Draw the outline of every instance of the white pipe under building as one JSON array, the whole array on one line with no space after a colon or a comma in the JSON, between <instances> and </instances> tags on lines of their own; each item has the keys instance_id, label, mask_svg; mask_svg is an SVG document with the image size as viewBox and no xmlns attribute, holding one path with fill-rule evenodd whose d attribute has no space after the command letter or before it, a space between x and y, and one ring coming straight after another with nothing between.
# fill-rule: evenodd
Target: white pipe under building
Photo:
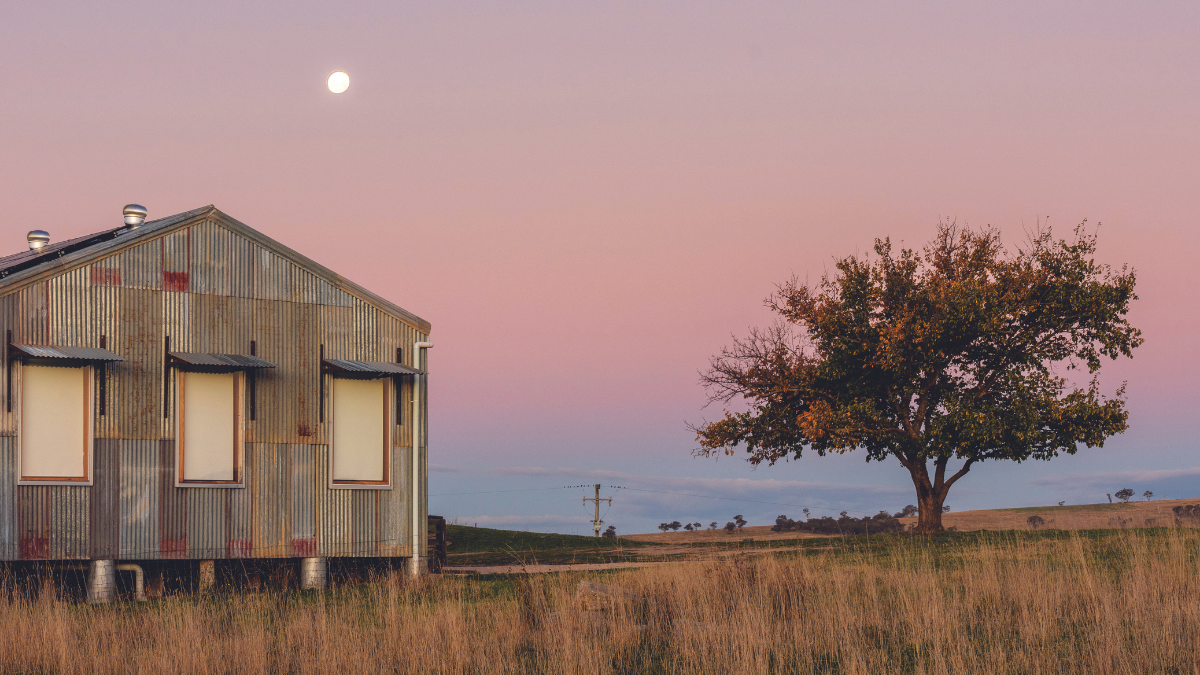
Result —
<instances>
[{"instance_id":1,"label":"white pipe under building","mask_svg":"<svg viewBox=\"0 0 1200 675\"><path fill-rule=\"evenodd\" d=\"M424 523L420 522L420 468L421 414L420 401L421 375L415 373L413 377L412 418L412 491L411 495L412 513L412 553L410 563L410 574L414 576L421 574L421 560L419 554L421 539L425 534L426 528ZM414 369L421 370L421 362L422 350L434 347L432 342L417 342L414 346ZM426 354L426 368L428 359Z\"/></svg>"}]
</instances>

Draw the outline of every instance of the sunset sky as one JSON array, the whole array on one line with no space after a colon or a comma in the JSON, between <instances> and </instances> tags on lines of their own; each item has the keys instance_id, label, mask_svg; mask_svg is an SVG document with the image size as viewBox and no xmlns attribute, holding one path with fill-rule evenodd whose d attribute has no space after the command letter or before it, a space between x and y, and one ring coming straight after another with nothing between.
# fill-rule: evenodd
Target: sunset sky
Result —
<instances>
[{"instance_id":1,"label":"sunset sky","mask_svg":"<svg viewBox=\"0 0 1200 675\"><path fill-rule=\"evenodd\" d=\"M1106 392L1127 380L1131 429L1099 449L1051 462L979 464L947 498L952 509L1095 502L1124 486L1172 497L1200 497L1197 221L1200 197L1200 3L715 3L693 2L2 3L0 11L0 255L22 250L28 229L45 228L58 240L119 225L121 206L138 201L156 218L210 204L432 322L431 511L463 523L583 533L589 529L578 483L622 486L605 520L624 532L648 531L663 520L769 523L779 514L894 511L916 499L899 463L865 464L860 453L752 469L739 458L696 460L687 424L715 418L696 375L731 338L772 320L761 300L790 275L816 280L841 256L868 251L877 236L921 246L943 220L998 227L1011 245L1040 222L1064 235L1082 219L1099 228L1101 259L1137 269L1139 297L1131 317L1147 338L1133 359L1104 366ZM335 96L324 83L336 69L350 74L350 89Z\"/></svg>"}]
</instances>

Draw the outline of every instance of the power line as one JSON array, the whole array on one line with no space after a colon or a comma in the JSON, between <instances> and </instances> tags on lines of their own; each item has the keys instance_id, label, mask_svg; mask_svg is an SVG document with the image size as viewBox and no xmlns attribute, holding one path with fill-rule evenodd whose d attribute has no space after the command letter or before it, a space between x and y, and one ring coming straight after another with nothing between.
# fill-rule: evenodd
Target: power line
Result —
<instances>
[{"instance_id":1,"label":"power line","mask_svg":"<svg viewBox=\"0 0 1200 675\"><path fill-rule=\"evenodd\" d=\"M608 486L614 489L623 489L642 492L676 495L719 500L743 502L773 505L786 506L798 508L811 508L804 505L793 504L744 499L722 497L689 493L684 493L669 491L651 490L627 487L623 486ZM848 513L859 513L866 514L866 512L856 511L845 511Z\"/></svg>"},{"instance_id":2,"label":"power line","mask_svg":"<svg viewBox=\"0 0 1200 675\"><path fill-rule=\"evenodd\" d=\"M813 510L826 511L830 509L812 507L796 504L724 497L691 493L633 488L625 486L609 486L611 489L623 489L641 492L682 496L698 498L781 506L797 508L809 508ZM590 488L595 484L582 484L554 487L507 490L499 490L470 492L430 494L429 497L440 496L453 496L508 493L516 493L538 491L545 491L565 489ZM874 515L866 512L854 510L846 510L846 513L852 513L866 515Z\"/></svg>"}]
</instances>

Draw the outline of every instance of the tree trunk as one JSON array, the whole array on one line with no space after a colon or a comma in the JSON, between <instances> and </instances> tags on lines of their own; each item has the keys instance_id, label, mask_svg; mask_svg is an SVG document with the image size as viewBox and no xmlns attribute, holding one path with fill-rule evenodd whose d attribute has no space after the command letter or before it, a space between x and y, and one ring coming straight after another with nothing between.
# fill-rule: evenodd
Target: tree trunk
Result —
<instances>
[{"instance_id":1,"label":"tree trunk","mask_svg":"<svg viewBox=\"0 0 1200 675\"><path fill-rule=\"evenodd\" d=\"M943 531L942 518L945 494L931 489L922 490L918 488L918 504L919 512L917 525L914 532L924 534L931 534Z\"/></svg>"},{"instance_id":2,"label":"tree trunk","mask_svg":"<svg viewBox=\"0 0 1200 675\"><path fill-rule=\"evenodd\" d=\"M943 503L949 487L943 480L944 470L944 462L941 467L935 462L935 476L936 482L931 481L926 464L918 461L910 464L910 473L916 489L919 513L917 525L913 532L923 534L931 534L940 532L944 529L942 523Z\"/></svg>"}]
</instances>

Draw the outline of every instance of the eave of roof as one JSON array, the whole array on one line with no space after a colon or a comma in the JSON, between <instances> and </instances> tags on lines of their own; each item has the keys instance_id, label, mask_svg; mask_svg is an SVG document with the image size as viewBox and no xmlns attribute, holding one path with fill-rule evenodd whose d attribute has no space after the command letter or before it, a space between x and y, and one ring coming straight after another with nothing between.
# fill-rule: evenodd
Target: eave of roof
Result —
<instances>
[{"instance_id":1,"label":"eave of roof","mask_svg":"<svg viewBox=\"0 0 1200 675\"><path fill-rule=\"evenodd\" d=\"M417 331L429 335L432 324L386 299L227 215L212 205L147 222L134 230L123 227L53 244L38 252L28 251L0 258L0 297L38 281L87 264L125 249L164 236L177 229L211 220L271 250L337 287L412 325Z\"/></svg>"}]
</instances>

